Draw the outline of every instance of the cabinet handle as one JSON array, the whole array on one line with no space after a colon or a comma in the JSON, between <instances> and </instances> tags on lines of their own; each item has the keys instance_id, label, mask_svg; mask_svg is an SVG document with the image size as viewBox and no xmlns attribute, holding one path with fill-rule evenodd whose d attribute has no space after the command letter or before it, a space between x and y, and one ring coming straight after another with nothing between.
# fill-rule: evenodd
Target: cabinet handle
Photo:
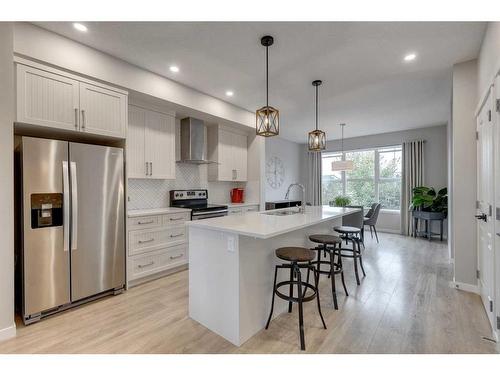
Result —
<instances>
[{"instance_id":1,"label":"cabinet handle","mask_svg":"<svg viewBox=\"0 0 500 375\"><path fill-rule=\"evenodd\" d=\"M177 218L171 218L168 220L173 221L177 221L185 219L183 218L185 217L181 217Z\"/></svg>"},{"instance_id":2,"label":"cabinet handle","mask_svg":"<svg viewBox=\"0 0 500 375\"><path fill-rule=\"evenodd\" d=\"M153 164L154 163L150 162L150 176L152 176L153 172Z\"/></svg>"},{"instance_id":3,"label":"cabinet handle","mask_svg":"<svg viewBox=\"0 0 500 375\"><path fill-rule=\"evenodd\" d=\"M85 110L82 109L81 111L82 115L82 128L85 129L86 125L86 121Z\"/></svg>"},{"instance_id":4,"label":"cabinet handle","mask_svg":"<svg viewBox=\"0 0 500 375\"><path fill-rule=\"evenodd\" d=\"M79 127L78 126L78 108L75 108L74 110L75 128Z\"/></svg>"},{"instance_id":5,"label":"cabinet handle","mask_svg":"<svg viewBox=\"0 0 500 375\"><path fill-rule=\"evenodd\" d=\"M139 268L143 268L154 265L154 261L150 261L152 262L143 265L139 264L138 267Z\"/></svg>"},{"instance_id":6,"label":"cabinet handle","mask_svg":"<svg viewBox=\"0 0 500 375\"><path fill-rule=\"evenodd\" d=\"M145 171L145 175L148 176L149 174L149 163L147 162L145 162L145 169L146 169Z\"/></svg>"},{"instance_id":7,"label":"cabinet handle","mask_svg":"<svg viewBox=\"0 0 500 375\"><path fill-rule=\"evenodd\" d=\"M170 238L174 238L183 236L185 234L181 233L180 234L174 235L170 235Z\"/></svg>"},{"instance_id":8,"label":"cabinet handle","mask_svg":"<svg viewBox=\"0 0 500 375\"><path fill-rule=\"evenodd\" d=\"M182 254L175 256L170 256L170 258L171 260L180 258L184 255Z\"/></svg>"},{"instance_id":9,"label":"cabinet handle","mask_svg":"<svg viewBox=\"0 0 500 375\"><path fill-rule=\"evenodd\" d=\"M152 220L148 221L142 222L144 221L138 221L138 223L139 225L150 224L154 223L154 220Z\"/></svg>"},{"instance_id":10,"label":"cabinet handle","mask_svg":"<svg viewBox=\"0 0 500 375\"><path fill-rule=\"evenodd\" d=\"M141 244L152 242L156 239L152 238L151 239L145 240L139 240L138 243Z\"/></svg>"}]
</instances>

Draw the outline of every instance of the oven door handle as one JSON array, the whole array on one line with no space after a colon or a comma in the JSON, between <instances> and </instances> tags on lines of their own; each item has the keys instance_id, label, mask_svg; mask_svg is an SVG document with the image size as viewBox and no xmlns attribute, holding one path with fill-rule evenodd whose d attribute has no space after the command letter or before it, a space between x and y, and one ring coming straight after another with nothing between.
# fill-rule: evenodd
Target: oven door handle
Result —
<instances>
[{"instance_id":1,"label":"oven door handle","mask_svg":"<svg viewBox=\"0 0 500 375\"><path fill-rule=\"evenodd\" d=\"M222 210L212 211L206 211L197 213L195 212L192 213L192 216L199 216L215 214L223 213L227 213L229 211L226 209Z\"/></svg>"}]
</instances>

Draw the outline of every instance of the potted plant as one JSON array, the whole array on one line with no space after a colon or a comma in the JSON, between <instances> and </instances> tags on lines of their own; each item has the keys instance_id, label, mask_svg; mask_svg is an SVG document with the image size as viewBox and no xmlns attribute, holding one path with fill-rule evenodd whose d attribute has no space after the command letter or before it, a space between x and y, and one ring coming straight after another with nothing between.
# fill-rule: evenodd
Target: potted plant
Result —
<instances>
[{"instance_id":1,"label":"potted plant","mask_svg":"<svg viewBox=\"0 0 500 375\"><path fill-rule=\"evenodd\" d=\"M441 220L447 217L447 201L448 197L447 192L447 188L443 188L436 192L435 188L422 186L420 187L415 187L412 191L413 195L412 198L412 202L409 208L412 212L414 218L428 219L433 220Z\"/></svg>"},{"instance_id":2,"label":"potted plant","mask_svg":"<svg viewBox=\"0 0 500 375\"><path fill-rule=\"evenodd\" d=\"M342 207L348 206L351 202L351 200L349 197L345 196L338 196L334 198L334 200L329 202L330 207L331 206Z\"/></svg>"}]
</instances>

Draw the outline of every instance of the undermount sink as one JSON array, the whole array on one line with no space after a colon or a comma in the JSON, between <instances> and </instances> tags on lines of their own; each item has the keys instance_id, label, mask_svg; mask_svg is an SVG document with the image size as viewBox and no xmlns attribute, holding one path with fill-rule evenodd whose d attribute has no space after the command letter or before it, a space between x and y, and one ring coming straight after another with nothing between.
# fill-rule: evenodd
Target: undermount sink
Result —
<instances>
[{"instance_id":1,"label":"undermount sink","mask_svg":"<svg viewBox=\"0 0 500 375\"><path fill-rule=\"evenodd\" d=\"M298 210L281 210L279 211L269 211L263 212L261 213L265 215L282 216L286 216L291 215L298 214L301 212Z\"/></svg>"}]
</instances>

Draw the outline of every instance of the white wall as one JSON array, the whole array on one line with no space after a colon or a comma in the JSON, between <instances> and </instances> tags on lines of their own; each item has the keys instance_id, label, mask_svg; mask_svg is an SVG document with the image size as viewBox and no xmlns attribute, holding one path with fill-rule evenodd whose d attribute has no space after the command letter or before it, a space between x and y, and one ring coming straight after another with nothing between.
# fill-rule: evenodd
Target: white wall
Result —
<instances>
[{"instance_id":1,"label":"white wall","mask_svg":"<svg viewBox=\"0 0 500 375\"><path fill-rule=\"evenodd\" d=\"M425 184L439 189L448 186L447 179L447 125L439 125L402 131L378 134L344 139L344 150L367 149L388 146L399 145L406 141L421 139L425 140ZM377 226L377 230L391 232L400 233L400 224L401 220L400 213L388 212L381 212L379 218ZM341 151L341 140L334 140L327 142L327 151ZM303 162L305 165L306 152L304 152Z\"/></svg>"},{"instance_id":2,"label":"white wall","mask_svg":"<svg viewBox=\"0 0 500 375\"><path fill-rule=\"evenodd\" d=\"M476 195L476 124L474 114L478 98L477 91L477 60L466 62L454 65L453 70L452 121L452 131L450 132L452 148L452 193L451 202L453 215L452 236L454 263L454 282L472 285L476 285L477 253L475 209Z\"/></svg>"},{"instance_id":3,"label":"white wall","mask_svg":"<svg viewBox=\"0 0 500 375\"><path fill-rule=\"evenodd\" d=\"M15 336L14 309L14 242L13 175L13 123L14 115L13 111L14 105L13 66L12 58L13 54L13 32L12 23L0 23L0 144L0 270L0 340L10 337Z\"/></svg>"},{"instance_id":4,"label":"white wall","mask_svg":"<svg viewBox=\"0 0 500 375\"><path fill-rule=\"evenodd\" d=\"M265 200L268 201L280 200L284 199L288 186L292 183L301 182L301 161L302 155L304 150L304 146L278 137L271 137L266 139L265 144L266 163L271 157L275 156L282 160L285 169L284 182L279 188L273 189L264 177L265 191ZM295 187L290 194L290 199L301 199L301 190Z\"/></svg>"},{"instance_id":5,"label":"white wall","mask_svg":"<svg viewBox=\"0 0 500 375\"><path fill-rule=\"evenodd\" d=\"M478 95L482 96L493 81L493 77L497 74L500 68L500 22L490 22L487 27L478 58L478 72L477 89ZM480 100L479 96L478 100Z\"/></svg>"}]
</instances>

